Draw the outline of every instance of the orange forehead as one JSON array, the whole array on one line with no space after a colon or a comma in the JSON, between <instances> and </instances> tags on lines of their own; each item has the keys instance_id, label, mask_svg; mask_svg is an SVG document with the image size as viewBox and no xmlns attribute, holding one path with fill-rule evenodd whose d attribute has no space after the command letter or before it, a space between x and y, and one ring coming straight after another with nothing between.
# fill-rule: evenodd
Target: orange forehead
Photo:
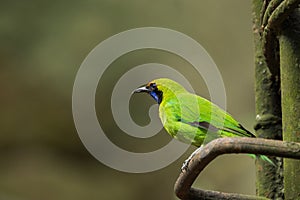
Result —
<instances>
[{"instance_id":1,"label":"orange forehead","mask_svg":"<svg viewBox=\"0 0 300 200\"><path fill-rule=\"evenodd\" d=\"M154 82L152 81L150 82L145 86L149 86L148 87L152 84L154 84Z\"/></svg>"}]
</instances>

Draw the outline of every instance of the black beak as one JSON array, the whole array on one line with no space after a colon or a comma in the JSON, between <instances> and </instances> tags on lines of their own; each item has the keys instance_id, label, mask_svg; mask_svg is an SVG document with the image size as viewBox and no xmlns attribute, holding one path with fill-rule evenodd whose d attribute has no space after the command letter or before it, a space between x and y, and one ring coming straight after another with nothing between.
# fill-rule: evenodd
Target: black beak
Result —
<instances>
[{"instance_id":1,"label":"black beak","mask_svg":"<svg viewBox=\"0 0 300 200\"><path fill-rule=\"evenodd\" d=\"M146 86L142 86L142 87L135 89L132 93L132 94L135 93L140 93L144 92L149 93L150 92L149 88L146 88Z\"/></svg>"}]
</instances>

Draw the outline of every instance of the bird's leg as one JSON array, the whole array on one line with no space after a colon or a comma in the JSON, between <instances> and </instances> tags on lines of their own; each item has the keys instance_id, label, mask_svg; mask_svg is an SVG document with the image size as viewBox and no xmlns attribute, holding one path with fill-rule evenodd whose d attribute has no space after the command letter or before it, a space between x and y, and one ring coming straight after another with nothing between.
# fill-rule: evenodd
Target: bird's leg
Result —
<instances>
[{"instance_id":1,"label":"bird's leg","mask_svg":"<svg viewBox=\"0 0 300 200\"><path fill-rule=\"evenodd\" d=\"M194 151L184 162L181 168L181 171L183 171L187 170L190 160L199 152L200 152L203 147L203 145L202 145Z\"/></svg>"}]
</instances>

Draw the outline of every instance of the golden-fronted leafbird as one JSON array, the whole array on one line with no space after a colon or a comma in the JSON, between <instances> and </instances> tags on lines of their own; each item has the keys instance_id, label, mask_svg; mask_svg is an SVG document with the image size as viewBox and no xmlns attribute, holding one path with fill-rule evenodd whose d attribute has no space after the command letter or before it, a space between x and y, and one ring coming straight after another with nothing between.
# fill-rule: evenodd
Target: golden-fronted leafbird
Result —
<instances>
[{"instance_id":1,"label":"golden-fronted leafbird","mask_svg":"<svg viewBox=\"0 0 300 200\"><path fill-rule=\"evenodd\" d=\"M165 78L161 78L152 81L145 85L133 91L135 93L139 93L143 92L151 95L159 105L159 116L166 131L173 137L183 142L195 145L195 146L199 147L203 144L205 144L214 139L221 137L254 137L256 136L247 130L228 113L216 105L206 99L191 93L178 83L172 80ZM264 160L274 164L267 156L259 156Z\"/></svg>"}]
</instances>

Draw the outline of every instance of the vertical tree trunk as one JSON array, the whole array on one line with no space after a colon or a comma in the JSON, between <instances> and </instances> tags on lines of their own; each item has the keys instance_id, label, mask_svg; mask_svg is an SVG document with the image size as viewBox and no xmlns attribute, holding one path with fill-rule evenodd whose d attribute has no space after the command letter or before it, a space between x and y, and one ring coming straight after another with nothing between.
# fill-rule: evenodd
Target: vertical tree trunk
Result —
<instances>
[{"instance_id":1,"label":"vertical tree trunk","mask_svg":"<svg viewBox=\"0 0 300 200\"><path fill-rule=\"evenodd\" d=\"M282 112L283 134L283 139L286 141L291 141L300 142L300 30L299 19L300 15L295 11L289 18L282 26L281 36L279 36L280 48L280 61L281 79L282 101ZM284 161L284 177L285 199L291 200L300 199L300 160L286 159Z\"/></svg>"},{"instance_id":2,"label":"vertical tree trunk","mask_svg":"<svg viewBox=\"0 0 300 200\"><path fill-rule=\"evenodd\" d=\"M255 126L256 133L258 137L273 139L281 139L281 110L280 89L279 74L272 74L267 65L263 52L263 47L261 35L260 33L261 29L260 21L261 17L261 12L263 5L263 0L253 0L253 24L255 51L255 80L256 105L257 123ZM257 172L256 191L257 195L267 197L273 199L283 199L283 183L282 176L280 172L280 162L278 162L279 166L277 169L268 163L257 159L256 164Z\"/></svg>"}]
</instances>

